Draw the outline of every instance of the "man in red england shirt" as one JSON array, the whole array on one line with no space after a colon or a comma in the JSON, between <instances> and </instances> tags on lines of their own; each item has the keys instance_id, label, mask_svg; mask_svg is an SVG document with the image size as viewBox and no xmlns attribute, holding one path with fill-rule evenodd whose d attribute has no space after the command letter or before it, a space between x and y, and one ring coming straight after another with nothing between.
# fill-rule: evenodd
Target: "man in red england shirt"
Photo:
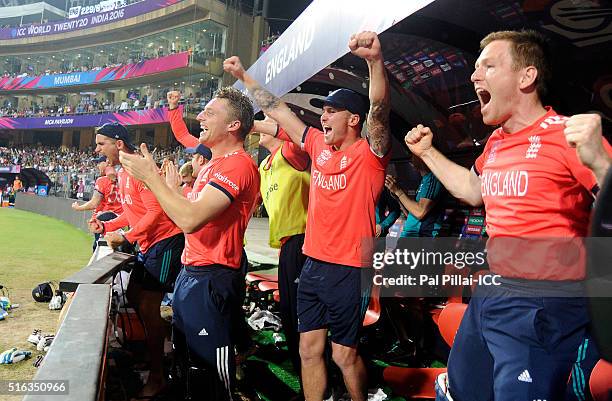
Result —
<instances>
[{"instance_id":1,"label":"man in red england shirt","mask_svg":"<svg viewBox=\"0 0 612 401\"><path fill-rule=\"evenodd\" d=\"M390 138L388 124L390 107L388 83L379 40L375 32L363 32L351 37L349 47L352 53L366 60L370 76L370 109L368 120L369 143L360 136L367 108L361 96L347 88L332 92L320 105L323 109L321 122L324 132L307 126L279 99L264 89L245 71L237 57L230 58L224 62L224 70L243 82L264 112L279 124L282 129L277 137L300 144L312 160L308 213L303 251L308 258L302 270L298 290L298 312L303 385L305 398L310 401L321 401L325 392L327 375L323 355L329 329L331 334L333 359L340 368L347 388L353 401L366 401L366 372L364 364L357 351L358 334L367 305L370 286L361 284L360 274L361 268L369 265L368 250L362 247L362 242L375 236L375 206L383 188L385 169L390 157ZM258 125L258 131L274 135L276 130L266 130Z\"/></svg>"},{"instance_id":2,"label":"man in red england shirt","mask_svg":"<svg viewBox=\"0 0 612 401\"><path fill-rule=\"evenodd\" d=\"M94 192L91 199L87 202L81 205L77 202L72 203L72 208L77 211L93 210L92 216L102 221L107 221L115 218L122 213L122 205L118 194L116 182L117 182L117 174L114 168L104 160L98 163L98 168L101 175L95 182ZM96 233L94 239L93 250L95 251L100 234Z\"/></svg>"},{"instance_id":3,"label":"man in red england shirt","mask_svg":"<svg viewBox=\"0 0 612 401\"><path fill-rule=\"evenodd\" d=\"M165 324L160 315L160 304L165 292L172 292L175 280L181 267L180 258L184 245L184 236L180 229L168 218L151 192L142 182L134 178L122 167L118 172L119 195L123 206L123 213L113 220L102 222L94 217L90 223L90 227L93 232L105 234L105 238L111 247L116 248L126 242L138 244L139 248L137 263L130 277L128 296L130 302L136 303L146 329L147 336L146 340L151 362L151 370L147 383L140 393L141 397L154 395L164 386L162 359L165 334ZM134 149L129 140L127 129L122 125L114 123L103 125L96 130L96 152L106 156L109 164L118 164L119 150L132 153ZM116 231L126 226L131 228L126 232Z\"/></svg>"},{"instance_id":4,"label":"man in red england shirt","mask_svg":"<svg viewBox=\"0 0 612 401\"><path fill-rule=\"evenodd\" d=\"M190 351L219 375L216 383L222 390L222 394L212 388L207 389L209 398L218 399L231 399L232 384L235 376L234 340L237 336L234 329L244 289L244 276L240 269L243 261L243 241L246 228L258 198L260 180L256 165L243 147L245 138L253 126L253 108L249 99L235 88L221 88L197 117L202 130L198 141L212 150L212 159L199 172L190 199L186 199L171 189L157 172L155 164L145 145L140 146L144 157L122 153L120 157L123 166L133 175L142 180L155 195L165 212L186 234L186 242L182 260L185 267L177 279L173 301L173 326L176 337L184 337ZM169 174L165 179L173 182L177 179Z\"/></svg>"},{"instance_id":5,"label":"man in red england shirt","mask_svg":"<svg viewBox=\"0 0 612 401\"><path fill-rule=\"evenodd\" d=\"M590 206L606 172L601 161L606 159L604 148L610 148L607 142L602 143L600 118L595 115L562 116L542 104L550 72L545 41L541 35L532 31L503 31L490 34L481 41L481 52L471 78L479 98L484 124L501 127L494 131L472 169L468 170L450 161L432 146L432 131L420 124L406 135L405 140L410 150L422 159L452 195L474 206L484 204L487 216L488 258L491 270L501 276L501 286L479 287L471 300L455 339L448 363L449 393L455 401L502 400L557 400L563 398L569 374L580 349L583 356L590 344L585 336L589 319L581 284L586 273L577 248L567 248L567 242L587 235ZM575 382L575 390L584 391L585 379ZM574 264L568 261L568 249L576 256ZM578 363L573 377L583 377ZM587 137L595 140L584 142Z\"/></svg>"}]
</instances>

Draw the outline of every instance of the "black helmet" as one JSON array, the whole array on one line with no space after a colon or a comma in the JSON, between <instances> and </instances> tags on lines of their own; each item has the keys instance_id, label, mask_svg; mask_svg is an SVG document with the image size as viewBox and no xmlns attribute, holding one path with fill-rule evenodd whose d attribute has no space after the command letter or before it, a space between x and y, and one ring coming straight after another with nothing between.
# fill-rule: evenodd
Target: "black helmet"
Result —
<instances>
[{"instance_id":1,"label":"black helmet","mask_svg":"<svg viewBox=\"0 0 612 401\"><path fill-rule=\"evenodd\" d=\"M38 302L48 302L52 300L53 294L53 290L49 282L45 282L47 283L42 283L36 286L32 291L32 295L34 300Z\"/></svg>"}]
</instances>

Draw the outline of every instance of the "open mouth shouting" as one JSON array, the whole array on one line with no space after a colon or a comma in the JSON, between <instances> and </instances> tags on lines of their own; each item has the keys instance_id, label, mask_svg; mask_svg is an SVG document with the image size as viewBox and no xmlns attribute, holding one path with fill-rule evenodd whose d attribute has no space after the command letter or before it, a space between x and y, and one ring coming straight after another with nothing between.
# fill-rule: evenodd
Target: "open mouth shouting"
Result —
<instances>
[{"instance_id":1,"label":"open mouth shouting","mask_svg":"<svg viewBox=\"0 0 612 401\"><path fill-rule=\"evenodd\" d=\"M200 133L200 135L201 137L206 135L208 131L208 127L204 126L206 125L201 124L200 126L202 130Z\"/></svg>"},{"instance_id":2,"label":"open mouth shouting","mask_svg":"<svg viewBox=\"0 0 612 401\"><path fill-rule=\"evenodd\" d=\"M324 134L328 138L331 133L332 129L331 127L327 125L324 125L322 126Z\"/></svg>"},{"instance_id":3,"label":"open mouth shouting","mask_svg":"<svg viewBox=\"0 0 612 401\"><path fill-rule=\"evenodd\" d=\"M482 88L476 88L476 93L480 102L481 108L481 113L484 113L486 108L490 102L491 100L491 93L486 90Z\"/></svg>"}]
</instances>

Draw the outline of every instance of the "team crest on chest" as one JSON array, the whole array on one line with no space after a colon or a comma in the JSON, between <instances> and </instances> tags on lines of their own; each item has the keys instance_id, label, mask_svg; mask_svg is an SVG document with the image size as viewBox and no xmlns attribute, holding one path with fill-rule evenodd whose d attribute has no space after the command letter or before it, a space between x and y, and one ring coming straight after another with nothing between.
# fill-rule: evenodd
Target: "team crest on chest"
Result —
<instances>
[{"instance_id":1,"label":"team crest on chest","mask_svg":"<svg viewBox=\"0 0 612 401\"><path fill-rule=\"evenodd\" d=\"M346 155L342 157L340 161L340 168L341 170L346 168L348 166L349 160L347 156Z\"/></svg>"},{"instance_id":2,"label":"team crest on chest","mask_svg":"<svg viewBox=\"0 0 612 401\"><path fill-rule=\"evenodd\" d=\"M316 161L318 165L322 166L326 164L328 160L332 157L332 154L330 150L326 149L324 149L317 157Z\"/></svg>"},{"instance_id":3,"label":"team crest on chest","mask_svg":"<svg viewBox=\"0 0 612 401\"><path fill-rule=\"evenodd\" d=\"M485 162L485 165L492 163L496 160L497 155L497 151L500 145L501 145L501 141L497 141L492 144L491 149L489 153Z\"/></svg>"},{"instance_id":4,"label":"team crest on chest","mask_svg":"<svg viewBox=\"0 0 612 401\"><path fill-rule=\"evenodd\" d=\"M541 137L537 135L533 135L533 136L528 137L530 144L526 152L525 157L527 159L535 159L537 156L538 152L542 145L541 142Z\"/></svg>"}]
</instances>

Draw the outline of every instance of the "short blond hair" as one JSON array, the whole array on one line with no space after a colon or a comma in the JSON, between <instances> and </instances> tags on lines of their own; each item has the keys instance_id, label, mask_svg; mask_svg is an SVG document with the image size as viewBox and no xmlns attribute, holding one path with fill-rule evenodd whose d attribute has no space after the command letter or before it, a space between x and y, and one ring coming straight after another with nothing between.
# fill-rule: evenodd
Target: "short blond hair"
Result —
<instances>
[{"instance_id":1,"label":"short blond hair","mask_svg":"<svg viewBox=\"0 0 612 401\"><path fill-rule=\"evenodd\" d=\"M191 177L193 173L193 167L191 163L192 162L186 162L181 166L179 170L179 174L182 176L189 176Z\"/></svg>"},{"instance_id":2,"label":"short blond hair","mask_svg":"<svg viewBox=\"0 0 612 401\"><path fill-rule=\"evenodd\" d=\"M537 70L538 74L536 80L536 88L540 101L548 94L548 84L552 75L549 63L548 46L547 39L540 33L533 30L522 30L520 31L502 31L492 32L482 39L480 43L480 49L482 50L493 41L505 40L511 42L511 54L513 61L513 66L516 70L530 66L534 66Z\"/></svg>"},{"instance_id":3,"label":"short blond hair","mask_svg":"<svg viewBox=\"0 0 612 401\"><path fill-rule=\"evenodd\" d=\"M251 100L243 93L237 89L232 87L223 87L215 92L215 97L219 99L226 99L229 107L228 112L229 116L231 119L240 121L240 129L237 131L241 139L244 140L253 127L254 121L254 110Z\"/></svg>"}]
</instances>

